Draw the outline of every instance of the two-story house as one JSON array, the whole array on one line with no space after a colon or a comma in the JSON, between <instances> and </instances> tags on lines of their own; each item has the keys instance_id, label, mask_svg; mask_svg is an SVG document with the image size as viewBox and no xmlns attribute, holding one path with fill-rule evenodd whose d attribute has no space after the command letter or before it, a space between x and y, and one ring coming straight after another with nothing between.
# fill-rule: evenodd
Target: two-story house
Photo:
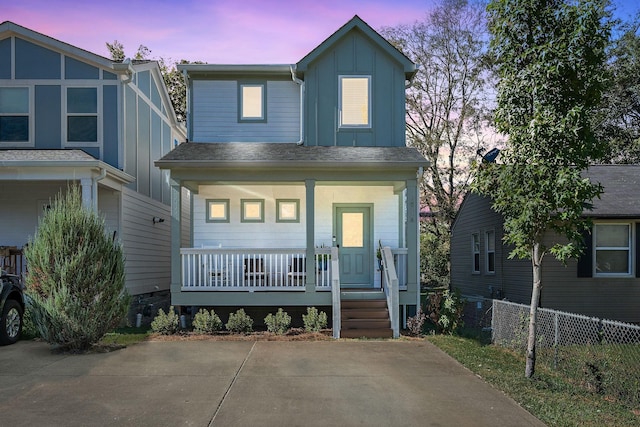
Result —
<instances>
[{"instance_id":1,"label":"two-story house","mask_svg":"<svg viewBox=\"0 0 640 427\"><path fill-rule=\"evenodd\" d=\"M126 259L126 287L133 296L168 290L170 281L170 190L167 172L161 171L152 163L186 138L186 129L178 123L156 62L148 61L118 63L10 22L2 22L0 26L0 186L0 246L22 248L36 232L38 221L54 197L73 183L80 185L84 204L103 214L108 231L122 242ZM14 260L2 260L3 267L21 270Z\"/></svg>"},{"instance_id":2,"label":"two-story house","mask_svg":"<svg viewBox=\"0 0 640 427\"><path fill-rule=\"evenodd\" d=\"M376 326L397 337L399 323L415 312L419 302L418 180L428 163L416 150L405 146L405 87L415 72L415 64L356 16L295 64L273 65L233 65L191 64L181 65L188 87L188 140L155 163L170 173L172 192L172 303L176 306L259 309L320 307L332 313L334 336L342 329L342 336L377 336ZM189 247L181 245L181 189L190 189L192 222ZM379 297L386 302L389 313L358 318L355 300ZM379 266L377 255L388 253L387 267Z\"/></svg>"}]
</instances>

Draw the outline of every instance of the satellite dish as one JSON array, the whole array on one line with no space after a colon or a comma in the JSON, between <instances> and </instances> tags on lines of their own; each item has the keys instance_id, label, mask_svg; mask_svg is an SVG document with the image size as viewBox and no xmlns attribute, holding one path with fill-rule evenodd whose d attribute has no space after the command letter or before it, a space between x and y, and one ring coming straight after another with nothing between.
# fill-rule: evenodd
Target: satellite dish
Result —
<instances>
[{"instance_id":1,"label":"satellite dish","mask_svg":"<svg viewBox=\"0 0 640 427\"><path fill-rule=\"evenodd\" d=\"M482 157L483 162L490 163L494 163L500 152L501 151L497 148L493 148L488 152L484 155Z\"/></svg>"}]
</instances>

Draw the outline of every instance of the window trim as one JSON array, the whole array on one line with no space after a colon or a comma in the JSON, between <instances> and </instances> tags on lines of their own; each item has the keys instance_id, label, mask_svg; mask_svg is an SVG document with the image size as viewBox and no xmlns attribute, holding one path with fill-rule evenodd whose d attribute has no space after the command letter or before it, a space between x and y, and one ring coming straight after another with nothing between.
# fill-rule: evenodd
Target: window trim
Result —
<instances>
[{"instance_id":1,"label":"window trim","mask_svg":"<svg viewBox=\"0 0 640 427\"><path fill-rule=\"evenodd\" d=\"M472 247L472 274L480 274L481 270L481 262L480 258L481 250L480 232L472 233L471 245ZM477 266L476 270L476 260L475 262L476 254L478 259ZM476 237L477 239L477 246L476 243ZM477 247L477 252L476 250Z\"/></svg>"},{"instance_id":2,"label":"window trim","mask_svg":"<svg viewBox=\"0 0 640 427\"><path fill-rule=\"evenodd\" d=\"M354 75L346 74L338 75L338 129L347 129L351 130L358 129L372 129L372 111L373 107L372 96L372 75L352 74ZM366 124L343 124L343 79L367 78L367 89L368 91L367 96L368 108L367 113L368 115Z\"/></svg>"},{"instance_id":3,"label":"window trim","mask_svg":"<svg viewBox=\"0 0 640 427\"><path fill-rule=\"evenodd\" d=\"M241 199L241 223L265 223L265 203L264 199ZM258 203L260 212L258 218L247 217L246 212L246 207L250 204L254 203Z\"/></svg>"},{"instance_id":4,"label":"window trim","mask_svg":"<svg viewBox=\"0 0 640 427\"><path fill-rule=\"evenodd\" d=\"M244 80L237 82L237 117L238 123L267 123L267 81ZM262 96L261 100L262 104L262 117L247 117L243 116L243 108L244 104L243 91L244 87L262 87Z\"/></svg>"},{"instance_id":5,"label":"window trim","mask_svg":"<svg viewBox=\"0 0 640 427\"><path fill-rule=\"evenodd\" d=\"M33 147L35 143L35 117L34 113L35 95L34 86L26 85L22 84L16 85L7 84L9 85L0 85L0 87L4 89L22 88L27 89L28 107L28 113L0 113L0 116L26 116L28 120L28 137L26 141L0 141L0 147Z\"/></svg>"},{"instance_id":6,"label":"window trim","mask_svg":"<svg viewBox=\"0 0 640 427\"><path fill-rule=\"evenodd\" d=\"M592 244L592 277L607 278L617 277L624 278L634 277L635 266L634 263L634 252L637 248L634 249L635 235L635 231L634 222L622 222L616 221L612 222L602 221L594 222L592 230L593 235ZM606 247L598 248L597 243L597 225L613 225L628 226L628 245L626 248L620 247ZM627 250L628 271L623 273L612 273L602 272L597 270L597 252L599 251L616 250Z\"/></svg>"},{"instance_id":7,"label":"window trim","mask_svg":"<svg viewBox=\"0 0 640 427\"><path fill-rule=\"evenodd\" d=\"M276 223L300 223L300 199L276 199ZM283 218L281 215L281 205L286 203L290 203L295 204L295 218Z\"/></svg>"},{"instance_id":8,"label":"window trim","mask_svg":"<svg viewBox=\"0 0 640 427\"><path fill-rule=\"evenodd\" d=\"M103 86L93 83L86 85L62 85L62 125L61 129L62 133L62 143L64 147L102 147L103 137L103 125L102 121L103 113L102 106L103 108ZM71 117L96 117L96 122L97 130L96 141L68 141L68 118ZM96 89L96 113L68 113L68 93L69 89Z\"/></svg>"},{"instance_id":9,"label":"window trim","mask_svg":"<svg viewBox=\"0 0 640 427\"><path fill-rule=\"evenodd\" d=\"M492 230L486 230L484 234L485 238L485 246L484 244L485 252L485 270L486 274L490 275L494 275L496 272L496 243L495 245L496 239L496 235L495 230L491 229ZM489 244L490 240L488 235L491 234L493 243L493 251L489 251ZM490 254L493 254L493 270L490 270L489 265Z\"/></svg>"},{"instance_id":10,"label":"window trim","mask_svg":"<svg viewBox=\"0 0 640 427\"><path fill-rule=\"evenodd\" d=\"M230 223L230 199L206 199L205 204L205 219L207 223ZM210 206L213 204L220 204L224 206L225 212L224 218L213 218L210 213L211 213Z\"/></svg>"}]
</instances>

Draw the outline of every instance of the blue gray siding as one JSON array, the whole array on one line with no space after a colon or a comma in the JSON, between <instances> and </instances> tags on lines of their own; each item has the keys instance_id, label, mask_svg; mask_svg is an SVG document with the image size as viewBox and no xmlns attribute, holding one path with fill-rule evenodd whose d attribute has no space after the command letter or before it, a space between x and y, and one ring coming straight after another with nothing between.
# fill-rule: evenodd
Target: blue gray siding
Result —
<instances>
[{"instance_id":1,"label":"blue gray siding","mask_svg":"<svg viewBox=\"0 0 640 427\"><path fill-rule=\"evenodd\" d=\"M103 125L104 129L103 134L103 160L107 163L113 165L119 165L119 149L118 126L118 99L117 86L103 86Z\"/></svg>"},{"instance_id":2,"label":"blue gray siding","mask_svg":"<svg viewBox=\"0 0 640 427\"><path fill-rule=\"evenodd\" d=\"M15 38L15 45L16 49L15 56L15 79L61 79L61 54L18 38Z\"/></svg>"},{"instance_id":3,"label":"blue gray siding","mask_svg":"<svg viewBox=\"0 0 640 427\"><path fill-rule=\"evenodd\" d=\"M37 85L35 88L35 139L37 148L48 149L58 149L62 148L61 132L61 87L57 85Z\"/></svg>"},{"instance_id":4,"label":"blue gray siding","mask_svg":"<svg viewBox=\"0 0 640 427\"><path fill-rule=\"evenodd\" d=\"M11 53L11 40L9 37L8 39L0 40L0 79L10 79L11 77L12 62Z\"/></svg>"},{"instance_id":5,"label":"blue gray siding","mask_svg":"<svg viewBox=\"0 0 640 427\"><path fill-rule=\"evenodd\" d=\"M99 69L93 66L69 57L65 57L65 79L99 79Z\"/></svg>"}]
</instances>

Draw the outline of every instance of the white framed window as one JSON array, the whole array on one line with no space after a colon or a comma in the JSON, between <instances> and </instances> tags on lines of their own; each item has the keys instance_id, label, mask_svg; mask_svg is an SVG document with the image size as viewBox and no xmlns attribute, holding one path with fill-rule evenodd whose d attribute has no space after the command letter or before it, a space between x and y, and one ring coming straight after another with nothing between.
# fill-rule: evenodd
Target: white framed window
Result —
<instances>
[{"instance_id":1,"label":"white framed window","mask_svg":"<svg viewBox=\"0 0 640 427\"><path fill-rule=\"evenodd\" d=\"M73 144L79 143L84 144L89 143L93 145L99 142L99 132L98 107L99 103L97 87L66 87L66 121L65 125L66 135L66 141Z\"/></svg>"},{"instance_id":2,"label":"white framed window","mask_svg":"<svg viewBox=\"0 0 640 427\"><path fill-rule=\"evenodd\" d=\"M488 273L495 273L495 233L493 230L485 231L485 271Z\"/></svg>"},{"instance_id":3,"label":"white framed window","mask_svg":"<svg viewBox=\"0 0 640 427\"><path fill-rule=\"evenodd\" d=\"M480 273L480 233L472 233L472 258L473 262L472 269L472 273Z\"/></svg>"},{"instance_id":4,"label":"white framed window","mask_svg":"<svg viewBox=\"0 0 640 427\"><path fill-rule=\"evenodd\" d=\"M230 203L229 199L206 199L206 222L215 223L230 223L229 205Z\"/></svg>"},{"instance_id":5,"label":"white framed window","mask_svg":"<svg viewBox=\"0 0 640 427\"><path fill-rule=\"evenodd\" d=\"M265 222L264 209L264 199L241 199L241 223L261 223Z\"/></svg>"},{"instance_id":6,"label":"white framed window","mask_svg":"<svg viewBox=\"0 0 640 427\"><path fill-rule=\"evenodd\" d=\"M276 199L276 222L291 223L300 223L300 203L299 199Z\"/></svg>"},{"instance_id":7,"label":"white framed window","mask_svg":"<svg viewBox=\"0 0 640 427\"><path fill-rule=\"evenodd\" d=\"M29 87L0 87L0 143L8 143L20 145L29 144L32 132L30 120L31 105L30 92Z\"/></svg>"},{"instance_id":8,"label":"white framed window","mask_svg":"<svg viewBox=\"0 0 640 427\"><path fill-rule=\"evenodd\" d=\"M630 276L633 270L632 255L633 230L630 223L602 223L598 224L594 224L593 233L593 244L594 276Z\"/></svg>"},{"instance_id":9,"label":"white framed window","mask_svg":"<svg viewBox=\"0 0 640 427\"><path fill-rule=\"evenodd\" d=\"M371 76L359 75L341 75L339 78L339 126L345 128L371 128Z\"/></svg>"},{"instance_id":10,"label":"white framed window","mask_svg":"<svg viewBox=\"0 0 640 427\"><path fill-rule=\"evenodd\" d=\"M243 122L266 122L266 83L240 82L238 86L238 101L239 99L238 121Z\"/></svg>"}]
</instances>

